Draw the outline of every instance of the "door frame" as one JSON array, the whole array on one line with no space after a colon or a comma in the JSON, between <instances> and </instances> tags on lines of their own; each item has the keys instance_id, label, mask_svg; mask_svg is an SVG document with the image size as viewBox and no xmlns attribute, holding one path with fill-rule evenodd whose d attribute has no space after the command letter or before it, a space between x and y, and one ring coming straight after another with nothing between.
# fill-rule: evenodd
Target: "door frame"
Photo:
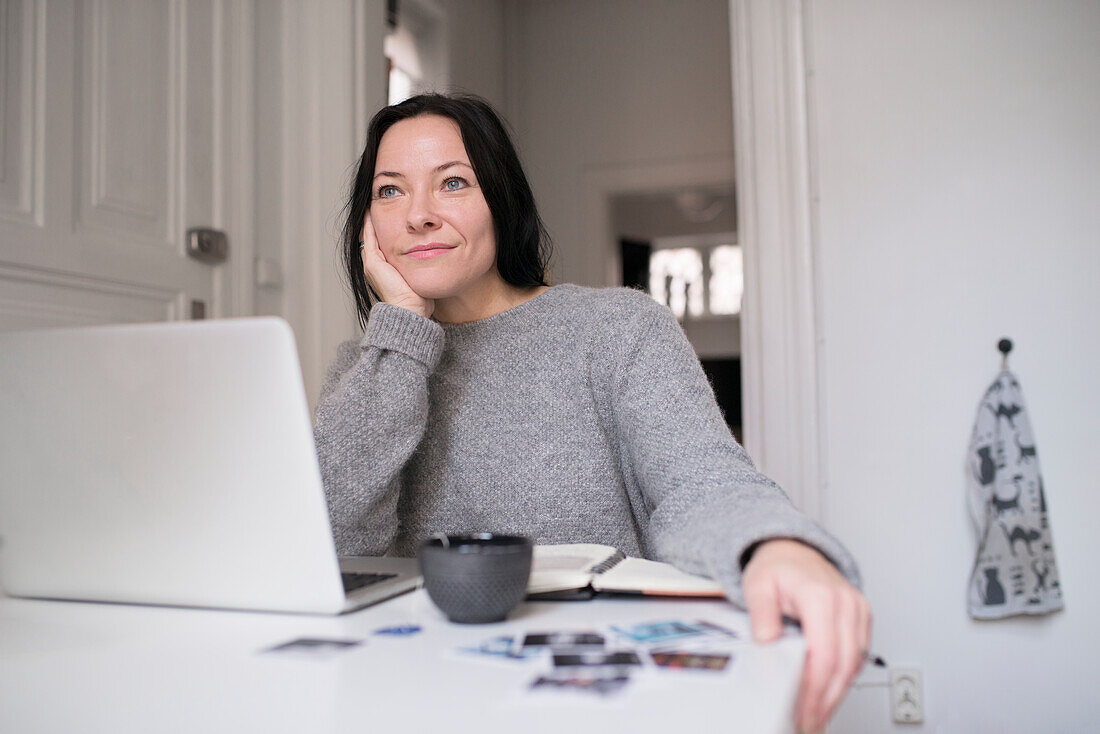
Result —
<instances>
[{"instance_id":1,"label":"door frame","mask_svg":"<svg viewBox=\"0 0 1100 734\"><path fill-rule=\"evenodd\" d=\"M276 124L280 132L278 149L269 153L278 157L282 178L279 211L258 212L278 218L282 269L287 274L282 289L282 313L294 330L307 397L312 410L315 406L326 368L335 356L340 342L361 336L351 295L345 282L339 248L342 232L341 210L364 142L370 115L386 103L386 84L383 48L386 6L384 0L280 0L278 36L282 69L262 70L279 98Z\"/></svg>"},{"instance_id":2,"label":"door frame","mask_svg":"<svg viewBox=\"0 0 1100 734\"><path fill-rule=\"evenodd\" d=\"M777 481L804 512L823 523L827 485L824 389L819 272L818 268L811 86L807 0L730 0L731 57L739 240L743 248L746 273L742 313L742 367L745 447L761 469Z\"/></svg>"},{"instance_id":3,"label":"door frame","mask_svg":"<svg viewBox=\"0 0 1100 734\"><path fill-rule=\"evenodd\" d=\"M215 198L215 217L229 236L230 257L224 268L219 269L216 282L218 294L214 317L243 317L255 314L255 226L254 172L256 150L254 49L255 45L255 0L231 0L222 9L222 14L216 17L215 33L222 36L214 39L216 52L222 54L225 87L217 91L214 103L225 106L220 135L225 145L215 145L215 158L220 160L222 191Z\"/></svg>"}]
</instances>

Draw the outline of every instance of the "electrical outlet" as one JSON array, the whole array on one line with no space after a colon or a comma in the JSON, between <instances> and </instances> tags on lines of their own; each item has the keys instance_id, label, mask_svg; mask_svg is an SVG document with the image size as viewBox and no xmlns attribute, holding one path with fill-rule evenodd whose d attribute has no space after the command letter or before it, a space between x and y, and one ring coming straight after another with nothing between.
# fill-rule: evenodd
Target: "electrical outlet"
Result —
<instances>
[{"instance_id":1,"label":"electrical outlet","mask_svg":"<svg viewBox=\"0 0 1100 734\"><path fill-rule=\"evenodd\" d=\"M920 668L890 668L890 691L891 709L893 721L899 723L918 723L923 721L923 695L922 674Z\"/></svg>"}]
</instances>

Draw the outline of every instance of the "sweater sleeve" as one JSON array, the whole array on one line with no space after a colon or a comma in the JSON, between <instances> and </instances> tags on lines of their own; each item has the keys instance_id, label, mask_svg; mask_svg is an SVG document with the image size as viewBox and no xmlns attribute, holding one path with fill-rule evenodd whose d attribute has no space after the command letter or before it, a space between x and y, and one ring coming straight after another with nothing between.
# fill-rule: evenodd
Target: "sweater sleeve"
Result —
<instances>
[{"instance_id":1,"label":"sweater sleeve","mask_svg":"<svg viewBox=\"0 0 1100 734\"><path fill-rule=\"evenodd\" d=\"M337 358L327 372L315 414L314 437L337 550L340 555L385 555L391 548L398 531L397 504L401 489L401 472L423 436L428 420L428 376L440 360L444 339L443 327L410 311L381 302L372 307L363 339L341 343Z\"/></svg>"},{"instance_id":2,"label":"sweater sleeve","mask_svg":"<svg viewBox=\"0 0 1100 734\"><path fill-rule=\"evenodd\" d=\"M652 302L643 309L627 344L615 391L614 408L627 463L644 495L649 516L643 530L648 554L687 571L716 579L734 604L745 607L740 584L742 555L758 542L778 538L798 539L820 551L856 586L861 583L855 561L838 541L794 507L781 488L756 470L747 454L731 435L696 355L669 309Z\"/></svg>"}]
</instances>

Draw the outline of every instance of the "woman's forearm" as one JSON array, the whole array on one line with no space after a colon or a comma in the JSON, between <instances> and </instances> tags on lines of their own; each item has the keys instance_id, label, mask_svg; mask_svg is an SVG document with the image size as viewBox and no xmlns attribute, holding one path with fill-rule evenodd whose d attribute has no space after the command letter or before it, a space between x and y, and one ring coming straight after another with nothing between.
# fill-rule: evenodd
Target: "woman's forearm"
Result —
<instances>
[{"instance_id":1,"label":"woman's forearm","mask_svg":"<svg viewBox=\"0 0 1100 734\"><path fill-rule=\"evenodd\" d=\"M391 547L397 531L397 504L401 490L401 473L424 433L428 417L428 379L442 345L442 330L435 324L408 313L383 313L371 320L363 342L342 344L339 358L331 369L316 411L314 436L338 552L345 555L382 555Z\"/></svg>"}]
</instances>

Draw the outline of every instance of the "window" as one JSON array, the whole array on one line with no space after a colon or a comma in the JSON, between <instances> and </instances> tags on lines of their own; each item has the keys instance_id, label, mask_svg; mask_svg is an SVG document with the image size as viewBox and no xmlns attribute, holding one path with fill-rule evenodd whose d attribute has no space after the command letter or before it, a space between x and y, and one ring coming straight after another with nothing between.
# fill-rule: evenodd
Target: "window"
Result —
<instances>
[{"instance_id":1,"label":"window","mask_svg":"<svg viewBox=\"0 0 1100 734\"><path fill-rule=\"evenodd\" d=\"M414 90L419 84L423 74L415 39L405 28L399 27L384 38L384 52L388 62L388 104L394 105L414 95Z\"/></svg>"},{"instance_id":2,"label":"window","mask_svg":"<svg viewBox=\"0 0 1100 734\"><path fill-rule=\"evenodd\" d=\"M708 282L709 310L712 315L740 315L744 285L742 249L737 245L719 245L710 250L709 261L710 277Z\"/></svg>"},{"instance_id":3,"label":"window","mask_svg":"<svg viewBox=\"0 0 1100 734\"><path fill-rule=\"evenodd\" d=\"M670 307L679 319L685 316L685 305L693 317L698 317L704 314L704 294L703 261L701 252L694 248L661 249L650 255L650 280L649 289L652 296L659 302Z\"/></svg>"},{"instance_id":4,"label":"window","mask_svg":"<svg viewBox=\"0 0 1100 734\"><path fill-rule=\"evenodd\" d=\"M649 293L659 302L669 307L679 319L712 316L737 316L740 312L744 285L742 252L740 246L731 244L666 247L652 250L649 261Z\"/></svg>"},{"instance_id":5,"label":"window","mask_svg":"<svg viewBox=\"0 0 1100 734\"><path fill-rule=\"evenodd\" d=\"M384 40L384 52L387 61L388 83L387 104L396 104L414 95L446 88L449 80L449 70L446 35L447 19L443 4L436 0L390 0L388 14L390 29Z\"/></svg>"}]
</instances>

